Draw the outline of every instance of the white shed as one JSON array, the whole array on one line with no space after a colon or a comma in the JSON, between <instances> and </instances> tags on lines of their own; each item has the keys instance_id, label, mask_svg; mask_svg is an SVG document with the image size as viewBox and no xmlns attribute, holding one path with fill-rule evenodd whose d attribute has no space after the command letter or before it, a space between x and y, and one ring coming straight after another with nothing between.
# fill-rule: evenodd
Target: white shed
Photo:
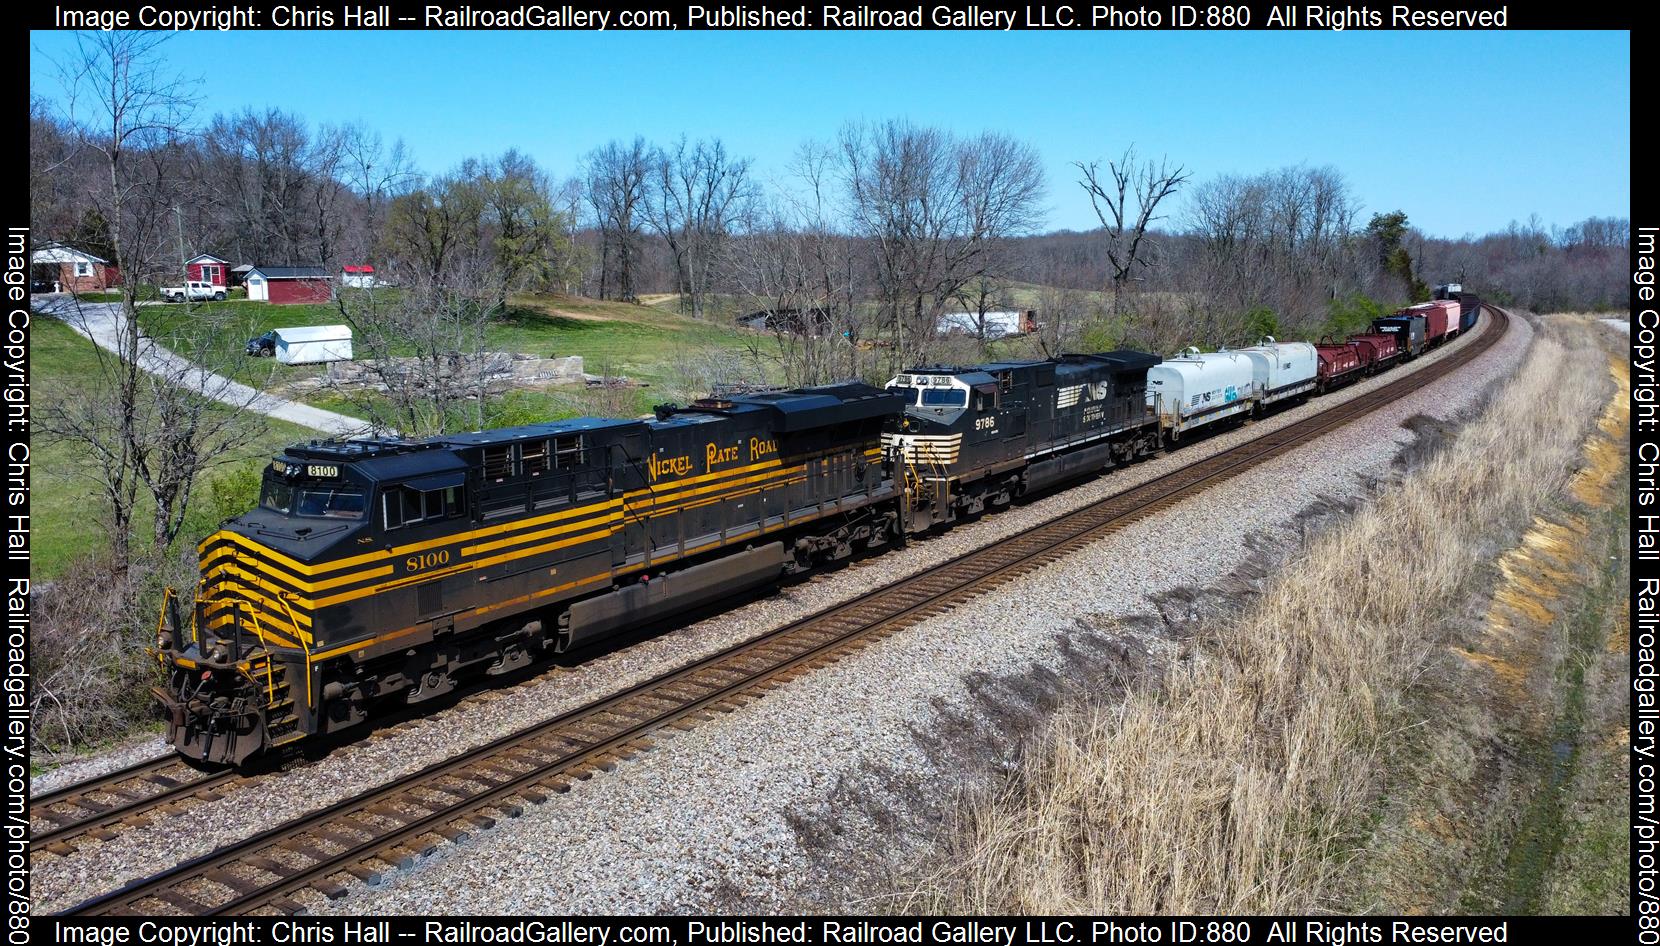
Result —
<instances>
[{"instance_id":1,"label":"white shed","mask_svg":"<svg viewBox=\"0 0 1660 946\"><path fill-rule=\"evenodd\" d=\"M998 310L985 312L983 318L984 334L989 340L1012 335L1036 332L1035 311ZM979 312L949 312L940 316L937 330L943 334L956 333L979 336L982 322Z\"/></svg>"},{"instance_id":2,"label":"white shed","mask_svg":"<svg viewBox=\"0 0 1660 946\"><path fill-rule=\"evenodd\" d=\"M326 325L283 328L275 330L275 355L277 362L285 364L303 364L353 360L351 327L344 325Z\"/></svg>"}]
</instances>

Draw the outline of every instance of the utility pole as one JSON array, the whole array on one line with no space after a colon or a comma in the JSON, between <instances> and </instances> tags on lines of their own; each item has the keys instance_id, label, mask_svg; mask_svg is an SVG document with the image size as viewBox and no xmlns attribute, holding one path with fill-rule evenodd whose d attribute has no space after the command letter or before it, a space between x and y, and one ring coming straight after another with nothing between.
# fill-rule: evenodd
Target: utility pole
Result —
<instances>
[{"instance_id":1,"label":"utility pole","mask_svg":"<svg viewBox=\"0 0 1660 946\"><path fill-rule=\"evenodd\" d=\"M180 274L188 285L188 276L187 261L182 222L182 210L176 203L174 207L181 267Z\"/></svg>"}]
</instances>

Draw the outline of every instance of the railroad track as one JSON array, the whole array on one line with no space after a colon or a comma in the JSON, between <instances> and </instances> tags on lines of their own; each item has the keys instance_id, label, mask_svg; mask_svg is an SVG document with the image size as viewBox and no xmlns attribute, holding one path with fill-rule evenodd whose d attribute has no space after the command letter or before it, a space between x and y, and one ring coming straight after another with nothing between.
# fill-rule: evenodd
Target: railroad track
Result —
<instances>
[{"instance_id":1,"label":"railroad track","mask_svg":"<svg viewBox=\"0 0 1660 946\"><path fill-rule=\"evenodd\" d=\"M196 769L174 754L140 762L120 770L30 798L31 847L59 854L72 853L78 840L89 834L102 841L115 837L114 825L140 824L165 813L168 808L190 800L217 800L215 789L237 778L237 773L227 770L213 772Z\"/></svg>"},{"instance_id":2,"label":"railroad track","mask_svg":"<svg viewBox=\"0 0 1660 946\"><path fill-rule=\"evenodd\" d=\"M800 675L1058 560L1077 548L1297 448L1458 369L1504 337L1509 316L1488 306L1495 323L1449 357L1359 397L1068 514L1004 542L973 551L916 576L905 578L577 710L388 783L359 798L348 799L231 844L66 910L71 915L183 913L193 915L301 912L306 891L342 897L350 885L407 865L438 846L489 826L652 747L652 735L735 709Z\"/></svg>"}]
</instances>

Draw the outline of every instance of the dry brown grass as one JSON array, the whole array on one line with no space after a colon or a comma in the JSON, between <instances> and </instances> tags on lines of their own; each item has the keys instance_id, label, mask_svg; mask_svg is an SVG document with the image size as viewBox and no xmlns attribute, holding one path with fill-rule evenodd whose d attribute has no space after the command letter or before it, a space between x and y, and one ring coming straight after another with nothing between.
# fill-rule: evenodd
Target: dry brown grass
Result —
<instances>
[{"instance_id":1,"label":"dry brown grass","mask_svg":"<svg viewBox=\"0 0 1660 946\"><path fill-rule=\"evenodd\" d=\"M966 807L948 867L928 881L911 905L946 913L1301 913L1334 909L1336 892L1373 804L1386 729L1403 723L1397 712L1403 693L1442 642L1446 616L1502 541L1517 534L1537 508L1564 489L1608 381L1598 350L1540 337L1522 369L1491 407L1400 486L1311 544L1253 608L1196 640L1197 657L1176 664L1160 682L1111 705L1076 703L1059 713L1011 785Z\"/></svg>"}]
</instances>

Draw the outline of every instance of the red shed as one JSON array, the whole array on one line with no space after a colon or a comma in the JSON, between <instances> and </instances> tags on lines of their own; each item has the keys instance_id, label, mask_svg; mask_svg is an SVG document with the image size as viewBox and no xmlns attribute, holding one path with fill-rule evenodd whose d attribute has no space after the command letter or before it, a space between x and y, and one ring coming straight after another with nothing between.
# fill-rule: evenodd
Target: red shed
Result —
<instances>
[{"instance_id":1,"label":"red shed","mask_svg":"<svg viewBox=\"0 0 1660 946\"><path fill-rule=\"evenodd\" d=\"M186 280L206 282L218 287L226 287L228 283L229 261L210 254L202 254L186 261Z\"/></svg>"},{"instance_id":2,"label":"red shed","mask_svg":"<svg viewBox=\"0 0 1660 946\"><path fill-rule=\"evenodd\" d=\"M325 303L333 298L333 284L328 270L321 266L257 266L248 272L247 281L249 301L266 301L274 304Z\"/></svg>"}]
</instances>

